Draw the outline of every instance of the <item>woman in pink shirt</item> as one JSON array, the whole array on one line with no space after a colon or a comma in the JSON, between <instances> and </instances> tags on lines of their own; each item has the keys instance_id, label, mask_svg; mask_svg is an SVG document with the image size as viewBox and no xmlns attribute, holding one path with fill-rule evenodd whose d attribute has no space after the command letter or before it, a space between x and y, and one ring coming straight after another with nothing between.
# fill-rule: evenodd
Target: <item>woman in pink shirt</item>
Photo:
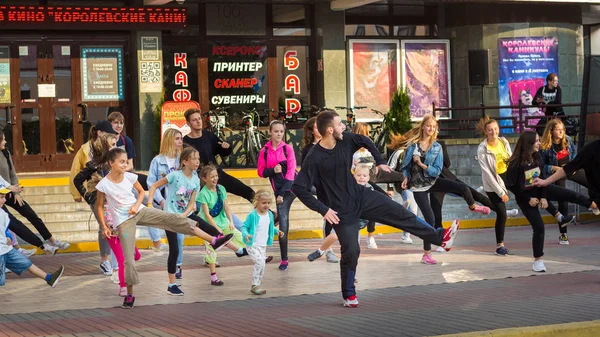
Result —
<instances>
[{"instance_id":1,"label":"woman in pink shirt","mask_svg":"<svg viewBox=\"0 0 600 337\"><path fill-rule=\"evenodd\" d=\"M291 190L292 184L296 175L296 160L294 150L292 146L283 142L285 131L285 126L280 120L275 120L270 123L269 130L272 139L267 142L258 155L258 176L268 178L275 193L280 230L286 234L279 238L281 257L281 262L279 269L283 271L287 270L288 266L288 257L287 253L289 222L289 212L293 201L296 197Z\"/></svg>"}]
</instances>

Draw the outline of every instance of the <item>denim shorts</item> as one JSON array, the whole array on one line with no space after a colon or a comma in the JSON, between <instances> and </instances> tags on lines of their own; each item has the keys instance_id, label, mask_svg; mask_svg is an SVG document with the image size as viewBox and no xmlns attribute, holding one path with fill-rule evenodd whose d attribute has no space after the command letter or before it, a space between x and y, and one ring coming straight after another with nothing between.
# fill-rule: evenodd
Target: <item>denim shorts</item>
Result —
<instances>
[{"instance_id":1,"label":"denim shorts","mask_svg":"<svg viewBox=\"0 0 600 337\"><path fill-rule=\"evenodd\" d=\"M4 286L6 281L5 276L7 268L16 274L20 275L31 267L33 264L30 259L26 257L15 249L13 249L8 252L0 256L0 286Z\"/></svg>"}]
</instances>

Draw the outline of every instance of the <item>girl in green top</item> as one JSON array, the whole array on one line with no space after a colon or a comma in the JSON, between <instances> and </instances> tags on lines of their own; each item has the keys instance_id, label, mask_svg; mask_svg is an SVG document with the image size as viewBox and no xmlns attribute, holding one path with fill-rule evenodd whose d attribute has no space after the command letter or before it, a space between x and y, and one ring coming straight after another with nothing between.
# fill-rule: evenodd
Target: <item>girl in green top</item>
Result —
<instances>
[{"instance_id":1,"label":"girl in green top","mask_svg":"<svg viewBox=\"0 0 600 337\"><path fill-rule=\"evenodd\" d=\"M230 208L227 199L227 192L223 186L217 184L219 177L216 167L212 165L205 165L200 172L200 177L204 185L197 197L196 201L201 204L200 217L225 235L233 234L234 236L232 243L241 248L242 254L237 253L238 257L247 255L242 237L241 232L235 229ZM209 264L211 275L211 285L223 285L223 282L216 276L216 260L217 256L215 251L210 245L205 245L207 256L205 260Z\"/></svg>"}]
</instances>

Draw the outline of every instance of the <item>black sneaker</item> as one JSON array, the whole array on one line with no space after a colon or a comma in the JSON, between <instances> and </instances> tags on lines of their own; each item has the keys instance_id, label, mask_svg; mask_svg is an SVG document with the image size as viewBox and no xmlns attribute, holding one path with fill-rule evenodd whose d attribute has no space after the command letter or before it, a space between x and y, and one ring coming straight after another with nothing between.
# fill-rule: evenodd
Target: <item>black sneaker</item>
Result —
<instances>
[{"instance_id":1,"label":"black sneaker","mask_svg":"<svg viewBox=\"0 0 600 337\"><path fill-rule=\"evenodd\" d=\"M217 251L221 248L229 243L233 238L233 234L227 234L229 235L222 236L218 236L216 239L214 244L211 243L211 245L215 251Z\"/></svg>"},{"instance_id":2,"label":"black sneaker","mask_svg":"<svg viewBox=\"0 0 600 337\"><path fill-rule=\"evenodd\" d=\"M318 251L320 250L317 250L312 253L311 253L307 256L308 260L312 262L313 261L321 257L323 255Z\"/></svg>"},{"instance_id":3,"label":"black sneaker","mask_svg":"<svg viewBox=\"0 0 600 337\"><path fill-rule=\"evenodd\" d=\"M267 256L265 260L265 263L268 263L272 261L273 260L273 256Z\"/></svg>"},{"instance_id":4,"label":"black sneaker","mask_svg":"<svg viewBox=\"0 0 600 337\"><path fill-rule=\"evenodd\" d=\"M243 248L243 252L240 254L236 252L237 253L235 253L237 257L242 258L240 257L247 256L248 254L247 249L245 248Z\"/></svg>"},{"instance_id":5,"label":"black sneaker","mask_svg":"<svg viewBox=\"0 0 600 337\"><path fill-rule=\"evenodd\" d=\"M168 287L167 291L169 295L178 296L183 296L184 294L184 292L180 290L180 289L177 284L176 284L172 286L168 286Z\"/></svg>"},{"instance_id":6,"label":"black sneaker","mask_svg":"<svg viewBox=\"0 0 600 337\"><path fill-rule=\"evenodd\" d=\"M495 252L495 254L500 256L515 255L508 250L508 249L503 246L498 246Z\"/></svg>"},{"instance_id":7,"label":"black sneaker","mask_svg":"<svg viewBox=\"0 0 600 337\"><path fill-rule=\"evenodd\" d=\"M60 267L58 270L51 274L51 277L49 281L47 281L47 284L51 286L53 288L57 285L64 271L64 266L60 266Z\"/></svg>"},{"instance_id":8,"label":"black sneaker","mask_svg":"<svg viewBox=\"0 0 600 337\"><path fill-rule=\"evenodd\" d=\"M575 216L571 216L567 215L565 217L564 215L562 221L559 221L559 225L561 228L565 227L570 224L575 222Z\"/></svg>"},{"instance_id":9,"label":"black sneaker","mask_svg":"<svg viewBox=\"0 0 600 337\"><path fill-rule=\"evenodd\" d=\"M134 307L135 297L132 295L127 295L124 300L123 305L122 303L122 308L126 309L130 309Z\"/></svg>"},{"instance_id":10,"label":"black sneaker","mask_svg":"<svg viewBox=\"0 0 600 337\"><path fill-rule=\"evenodd\" d=\"M176 269L175 278L177 279L181 279L182 277L182 270L180 266L177 266Z\"/></svg>"}]
</instances>

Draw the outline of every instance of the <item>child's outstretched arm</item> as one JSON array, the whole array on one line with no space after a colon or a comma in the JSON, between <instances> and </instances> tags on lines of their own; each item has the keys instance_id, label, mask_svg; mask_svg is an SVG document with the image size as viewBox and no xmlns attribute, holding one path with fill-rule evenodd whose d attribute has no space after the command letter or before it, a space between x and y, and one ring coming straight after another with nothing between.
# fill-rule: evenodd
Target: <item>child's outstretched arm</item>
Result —
<instances>
[{"instance_id":1,"label":"child's outstretched arm","mask_svg":"<svg viewBox=\"0 0 600 337\"><path fill-rule=\"evenodd\" d=\"M190 197L190 201L189 201L186 209L182 215L182 216L187 218L188 216L196 210L196 201L195 203L196 197L196 190L194 190L191 195Z\"/></svg>"},{"instance_id":2,"label":"child's outstretched arm","mask_svg":"<svg viewBox=\"0 0 600 337\"><path fill-rule=\"evenodd\" d=\"M105 220L103 207L105 196L103 192L97 191L96 196L95 209L96 207L96 213L98 216L98 221L101 227L101 229L102 233L105 238L110 238L111 232L109 228L107 226Z\"/></svg>"},{"instance_id":3,"label":"child's outstretched arm","mask_svg":"<svg viewBox=\"0 0 600 337\"><path fill-rule=\"evenodd\" d=\"M156 191L156 190L165 185L169 183L166 177L164 177L152 184L149 190L148 201L148 207L153 207L152 204L152 200L154 200L154 195Z\"/></svg>"},{"instance_id":4,"label":"child's outstretched arm","mask_svg":"<svg viewBox=\"0 0 600 337\"><path fill-rule=\"evenodd\" d=\"M203 211L207 222L214 227L220 232L222 233L222 231L216 224L213 217L210 214L208 207L208 205L204 203L202 203L202 211Z\"/></svg>"}]
</instances>

